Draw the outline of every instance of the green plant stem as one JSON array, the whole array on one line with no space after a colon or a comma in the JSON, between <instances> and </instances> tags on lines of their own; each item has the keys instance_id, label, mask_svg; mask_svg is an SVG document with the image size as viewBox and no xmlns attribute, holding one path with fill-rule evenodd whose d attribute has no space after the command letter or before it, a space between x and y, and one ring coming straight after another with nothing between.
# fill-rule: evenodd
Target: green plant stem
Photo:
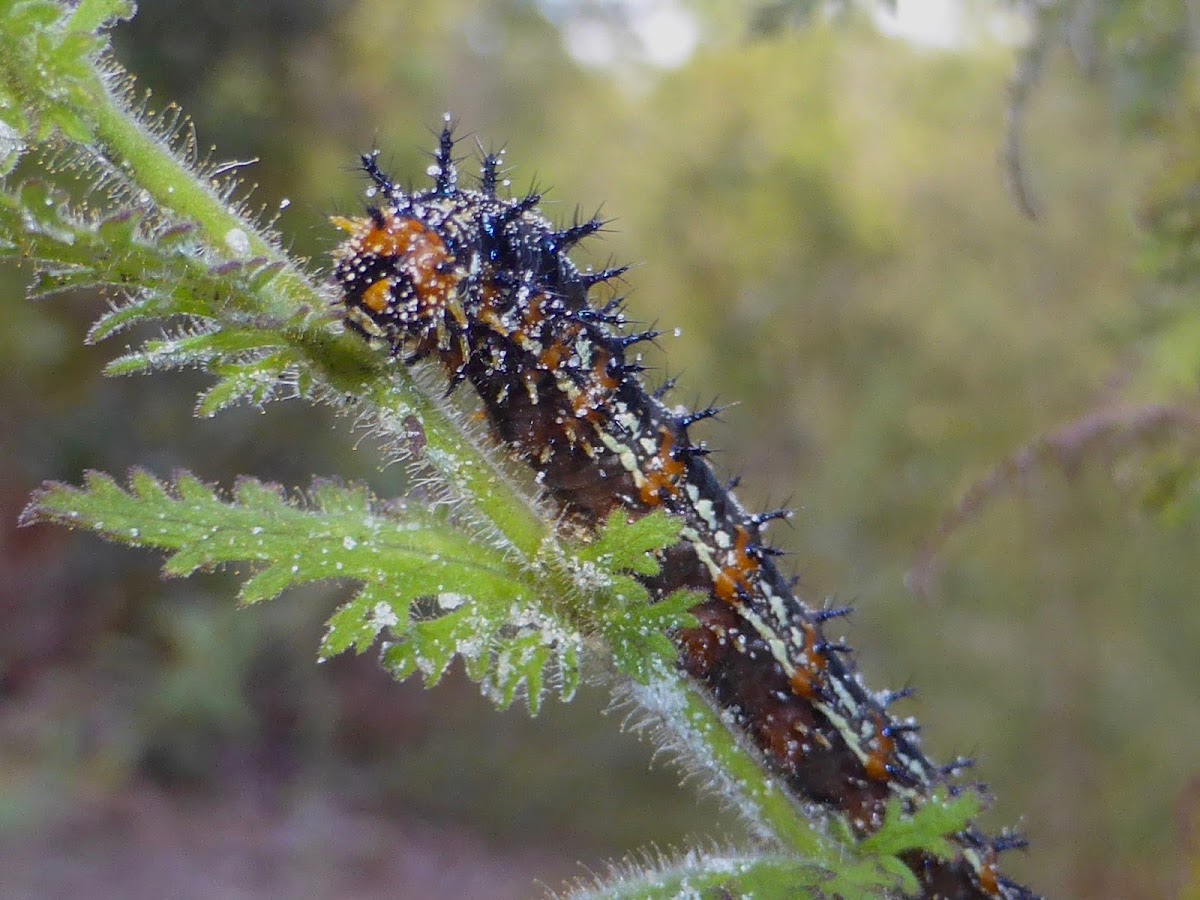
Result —
<instances>
[{"instance_id":1,"label":"green plant stem","mask_svg":"<svg viewBox=\"0 0 1200 900\"><path fill-rule=\"evenodd\" d=\"M721 715L695 685L678 672L669 672L645 687L634 687L633 695L639 704L657 714L672 728L692 758L706 761L725 794L733 796L749 806L747 818L792 852L819 865L835 866L843 855L835 843L818 829L804 814L797 804L763 769L756 756L741 744Z\"/></svg>"},{"instance_id":2,"label":"green plant stem","mask_svg":"<svg viewBox=\"0 0 1200 900\"><path fill-rule=\"evenodd\" d=\"M216 193L216 182L204 185L163 141L151 134L143 123L129 113L124 101L112 93L104 79L97 76L89 87L94 106L90 111L95 135L104 155L123 172L132 173L140 187L148 193L159 207L198 227L215 250L230 258L263 258L284 266L274 281L271 297L276 308L263 310L266 314L281 316L290 312L298 301L319 307L323 300L305 276L280 249L262 236L255 225L231 210Z\"/></svg>"},{"instance_id":3,"label":"green plant stem","mask_svg":"<svg viewBox=\"0 0 1200 900\"><path fill-rule=\"evenodd\" d=\"M405 387L376 381L368 387L372 401L379 410L385 428L395 433L404 433L406 418L414 415L423 425L425 446L421 453L422 461L436 469L443 480L468 501L506 541L530 560L534 559L551 536L550 531L526 497L516 490L491 457L477 450L471 438L458 423L458 418L439 396L428 396L405 374Z\"/></svg>"}]
</instances>

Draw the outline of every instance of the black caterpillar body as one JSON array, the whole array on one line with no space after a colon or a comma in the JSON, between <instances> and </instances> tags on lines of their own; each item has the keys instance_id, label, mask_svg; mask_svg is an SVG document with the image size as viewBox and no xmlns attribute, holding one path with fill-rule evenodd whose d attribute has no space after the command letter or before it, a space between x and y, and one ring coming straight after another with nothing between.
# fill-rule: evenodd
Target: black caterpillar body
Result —
<instances>
[{"instance_id":1,"label":"black caterpillar body","mask_svg":"<svg viewBox=\"0 0 1200 900\"><path fill-rule=\"evenodd\" d=\"M497 195L499 156L484 155L478 190L459 187L452 132L447 124L434 157L432 188L406 194L379 171L373 154L362 161L372 183L366 218L334 220L350 234L334 255L349 326L415 358L437 357L454 385L466 381L478 392L496 435L537 472L538 481L567 518L594 527L617 507L635 517L661 507L684 521L683 540L665 554L664 569L648 586L661 596L685 586L710 594L694 611L701 624L676 635L680 666L705 687L713 702L727 710L779 779L801 800L842 812L862 836L879 827L885 802L896 795L915 807L927 801L966 764L937 767L920 750L911 720L896 720L887 705L905 694L872 693L863 683L845 646L827 639L823 624L843 610L813 608L800 601L774 563L762 531L779 513L751 515L715 476L688 428L714 410L686 413L663 404L662 393L644 388L632 346L655 333L626 333L618 302L593 307L591 291L623 270L581 271L568 256L569 248L601 226L593 219L559 231L539 213L537 193L513 200ZM1037 895L998 874L997 853L1023 842L1009 835L989 839L971 829L955 836L956 854L948 859L914 851L904 859L920 880L924 898L1031 900Z\"/></svg>"}]
</instances>

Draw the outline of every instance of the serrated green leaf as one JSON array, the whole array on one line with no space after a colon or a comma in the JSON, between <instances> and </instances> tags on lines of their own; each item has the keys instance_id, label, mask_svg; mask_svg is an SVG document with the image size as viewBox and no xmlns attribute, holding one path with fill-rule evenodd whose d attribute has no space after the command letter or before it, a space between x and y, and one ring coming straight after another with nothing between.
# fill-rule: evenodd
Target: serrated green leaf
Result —
<instances>
[{"instance_id":1,"label":"serrated green leaf","mask_svg":"<svg viewBox=\"0 0 1200 900\"><path fill-rule=\"evenodd\" d=\"M97 343L137 324L177 316L200 317L206 310L205 304L189 301L190 295L173 295L143 287L142 292L135 297L103 314L93 325L87 336L87 343Z\"/></svg>"},{"instance_id":2,"label":"serrated green leaf","mask_svg":"<svg viewBox=\"0 0 1200 900\"><path fill-rule=\"evenodd\" d=\"M262 405L269 399L291 366L296 363L297 355L290 350L282 350L245 363L228 363L213 367L220 378L213 386L201 393L196 409L197 416L208 417L239 403Z\"/></svg>"},{"instance_id":3,"label":"serrated green leaf","mask_svg":"<svg viewBox=\"0 0 1200 900\"><path fill-rule=\"evenodd\" d=\"M381 632L386 628L395 628L408 621L410 604L403 598L396 595L380 583L368 583L363 586L353 599L340 607L328 621L326 634L320 647L320 657L323 661L353 648L359 654L373 646Z\"/></svg>"},{"instance_id":4,"label":"serrated green leaf","mask_svg":"<svg viewBox=\"0 0 1200 900\"><path fill-rule=\"evenodd\" d=\"M247 285L249 289L257 291L265 289L284 269L283 263L279 261L258 261L259 264L250 267L247 276Z\"/></svg>"},{"instance_id":5,"label":"serrated green leaf","mask_svg":"<svg viewBox=\"0 0 1200 900\"><path fill-rule=\"evenodd\" d=\"M405 680L418 671L417 657L411 644L407 642L399 642L386 645L380 657L381 665L397 680Z\"/></svg>"},{"instance_id":6,"label":"serrated green leaf","mask_svg":"<svg viewBox=\"0 0 1200 900\"><path fill-rule=\"evenodd\" d=\"M882 857L895 856L910 850L923 850L941 857L952 856L955 851L948 838L966 828L982 809L981 799L969 793L948 799L938 794L911 813L906 813L900 800L890 800L885 810L884 824L878 831L859 842L857 849L860 854L874 854Z\"/></svg>"},{"instance_id":7,"label":"serrated green leaf","mask_svg":"<svg viewBox=\"0 0 1200 900\"><path fill-rule=\"evenodd\" d=\"M894 880L899 886L901 891L906 895L914 895L920 892L920 882L910 867L901 860L895 857L882 857L877 861L880 867L887 877Z\"/></svg>"},{"instance_id":8,"label":"serrated green leaf","mask_svg":"<svg viewBox=\"0 0 1200 900\"><path fill-rule=\"evenodd\" d=\"M249 562L263 566L248 582L242 599L251 603L273 596L289 585L330 578L351 578L369 583L386 579L397 595L433 596L449 585L464 585L481 596L495 598L498 611L521 596L528 588L514 577L501 551L472 539L445 521L411 506L395 511L407 515L406 521L383 516L363 507L363 488L345 488L340 502L334 498L339 489L327 481L320 486L324 509L305 508L300 501L287 498L277 487L246 479L239 482L233 502L220 498L209 485L186 473L179 475L170 491L146 472L134 472L129 493L106 474L90 473L83 489L51 484L39 491L26 513L26 521L52 520L95 530L125 543L160 548L174 553L166 565L170 575L236 562Z\"/></svg>"},{"instance_id":9,"label":"serrated green leaf","mask_svg":"<svg viewBox=\"0 0 1200 900\"><path fill-rule=\"evenodd\" d=\"M104 372L108 375L124 375L140 373L152 369L180 368L190 366L206 366L213 362L271 348L286 347L288 342L278 334L264 329L214 329L210 331L169 339L147 341L141 350L128 354L110 362ZM228 364L228 371L251 376L259 369L277 374L292 359L285 350L240 365ZM284 366L279 365L283 353Z\"/></svg>"},{"instance_id":10,"label":"serrated green leaf","mask_svg":"<svg viewBox=\"0 0 1200 900\"><path fill-rule=\"evenodd\" d=\"M182 472L176 474L175 487L181 500L187 503L195 504L195 510L199 512L218 505L215 489L190 473Z\"/></svg>"},{"instance_id":11,"label":"serrated green leaf","mask_svg":"<svg viewBox=\"0 0 1200 900\"><path fill-rule=\"evenodd\" d=\"M346 485L332 479L315 479L310 490L310 496L314 504L322 511L329 514L365 516L370 514L371 495L368 489L361 485Z\"/></svg>"},{"instance_id":12,"label":"serrated green leaf","mask_svg":"<svg viewBox=\"0 0 1200 900\"><path fill-rule=\"evenodd\" d=\"M694 627L697 623L690 610L705 599L706 595L680 589L657 603L610 611L606 618L604 634L611 647L617 669L640 684L645 684L671 667L677 658L678 650L667 634L674 629Z\"/></svg>"},{"instance_id":13,"label":"serrated green leaf","mask_svg":"<svg viewBox=\"0 0 1200 900\"><path fill-rule=\"evenodd\" d=\"M523 678L525 686L526 705L530 714L536 716L540 709L544 686L545 673L551 658L551 648L540 642L529 655L523 670Z\"/></svg>"},{"instance_id":14,"label":"serrated green leaf","mask_svg":"<svg viewBox=\"0 0 1200 900\"><path fill-rule=\"evenodd\" d=\"M277 597L289 587L303 581L314 581L329 576L324 573L315 573L303 570L299 564L273 562L250 578L245 582L239 594L239 601L244 604L251 605Z\"/></svg>"},{"instance_id":15,"label":"serrated green leaf","mask_svg":"<svg viewBox=\"0 0 1200 900\"><path fill-rule=\"evenodd\" d=\"M25 127L25 120L17 111L4 108L5 98L0 90L0 180L13 171L27 149L27 145L24 139ZM15 245L6 234L0 237L0 252L15 250Z\"/></svg>"},{"instance_id":16,"label":"serrated green leaf","mask_svg":"<svg viewBox=\"0 0 1200 900\"><path fill-rule=\"evenodd\" d=\"M582 681L582 671L580 663L578 646L573 644L564 644L559 646L559 654L558 665L560 681L559 696L565 702L570 702L574 697Z\"/></svg>"},{"instance_id":17,"label":"serrated green leaf","mask_svg":"<svg viewBox=\"0 0 1200 900\"><path fill-rule=\"evenodd\" d=\"M153 236L155 245L160 247L174 249L182 246L191 247L197 239L197 228L192 222L178 222L156 231Z\"/></svg>"},{"instance_id":18,"label":"serrated green leaf","mask_svg":"<svg viewBox=\"0 0 1200 900\"><path fill-rule=\"evenodd\" d=\"M426 685L433 686L439 682L464 643L473 639L478 640L479 631L471 617L471 611L466 605L434 619L418 623L412 629L407 642L412 648L418 669L422 672Z\"/></svg>"},{"instance_id":19,"label":"serrated green leaf","mask_svg":"<svg viewBox=\"0 0 1200 900\"><path fill-rule=\"evenodd\" d=\"M165 484L144 469L135 469L131 474L131 486L136 495L142 500L161 505L170 502L171 498Z\"/></svg>"},{"instance_id":20,"label":"serrated green leaf","mask_svg":"<svg viewBox=\"0 0 1200 900\"><path fill-rule=\"evenodd\" d=\"M85 0L74 8L60 3L40 2L6 3L0 10L0 57L6 64L0 70L6 84L9 102L19 102L28 117L28 127L21 133L45 140L58 130L70 140L92 141L92 131L89 120L94 114L94 94L100 87L101 77L92 63L107 43L107 39L95 33L96 29L79 27L86 23L99 23L90 11L101 0Z\"/></svg>"},{"instance_id":21,"label":"serrated green leaf","mask_svg":"<svg viewBox=\"0 0 1200 900\"><path fill-rule=\"evenodd\" d=\"M544 671L551 660L551 648L535 633L506 643L497 654L495 686L497 707L506 708L512 704L521 688L525 687L527 704L531 713L535 715L539 709L544 682Z\"/></svg>"},{"instance_id":22,"label":"serrated green leaf","mask_svg":"<svg viewBox=\"0 0 1200 900\"><path fill-rule=\"evenodd\" d=\"M822 887L822 895L844 900L878 900L906 895L911 885L914 894L919 895L919 883L909 868L895 858L871 859L852 863L844 860L830 867L831 876Z\"/></svg>"},{"instance_id":23,"label":"serrated green leaf","mask_svg":"<svg viewBox=\"0 0 1200 900\"><path fill-rule=\"evenodd\" d=\"M627 514L621 510L614 510L593 541L579 550L578 554L581 559L601 564L613 571L625 571L646 576L656 575L660 567L653 554L678 542L682 525L680 521L659 510L630 522L626 520Z\"/></svg>"},{"instance_id":24,"label":"serrated green leaf","mask_svg":"<svg viewBox=\"0 0 1200 900\"><path fill-rule=\"evenodd\" d=\"M465 672L472 681L485 686L488 682L488 678L495 664L495 660L490 652L483 652L482 645L479 652L466 654L462 656Z\"/></svg>"},{"instance_id":25,"label":"serrated green leaf","mask_svg":"<svg viewBox=\"0 0 1200 900\"><path fill-rule=\"evenodd\" d=\"M111 246L117 246L132 243L137 236L145 218L145 210L124 209L116 212L100 221L96 227L96 235Z\"/></svg>"},{"instance_id":26,"label":"serrated green leaf","mask_svg":"<svg viewBox=\"0 0 1200 900\"><path fill-rule=\"evenodd\" d=\"M249 562L252 568L239 598L248 604L274 597L291 586L321 579L354 579L367 585L332 617L320 651L323 658L353 647L362 652L386 627L394 638L382 655L385 663L399 678L420 670L429 684L437 683L456 654L463 657L471 676L482 682L499 705L510 705L523 685L531 712L539 710L548 666L556 665L567 697L579 682L578 661L579 637L551 627L527 604L534 591L500 549L476 541L446 519L411 504L390 507L387 517L375 510L367 489L323 480L314 483L308 504L287 495L279 486L241 478L228 500L190 473L178 474L170 487L147 472L133 472L130 491L103 473L90 473L83 489L49 484L33 501L24 521L56 520L94 529L124 542L167 549L166 573L180 575L233 562ZM418 598L430 598L421 617L413 619L411 603ZM446 594L448 585L463 593Z\"/></svg>"},{"instance_id":27,"label":"serrated green leaf","mask_svg":"<svg viewBox=\"0 0 1200 900\"><path fill-rule=\"evenodd\" d=\"M61 215L61 201L49 184L39 181L29 181L20 186L19 193L21 211L29 223L43 229L49 234L56 234L70 242L70 231L63 226Z\"/></svg>"},{"instance_id":28,"label":"serrated green leaf","mask_svg":"<svg viewBox=\"0 0 1200 900\"><path fill-rule=\"evenodd\" d=\"M273 514L283 510L287 506L285 490L279 484L263 482L256 479L243 477L239 478L234 488L233 495L236 501L249 509Z\"/></svg>"},{"instance_id":29,"label":"serrated green leaf","mask_svg":"<svg viewBox=\"0 0 1200 900\"><path fill-rule=\"evenodd\" d=\"M264 325L262 310L275 301L264 296L283 270L283 261L260 259L214 264L210 255L202 252L198 230L188 225L165 228L147 223L144 211L137 208L119 209L101 220L69 210L63 197L41 183L33 182L16 187L17 196L0 192L0 232L13 238L0 243L0 254L33 263L36 277L30 294L39 298L71 289L94 287L114 289L135 295L118 309L105 314L93 327L89 340L96 341L143 321L180 316L219 322L225 327L206 326L204 334L152 342L110 365L112 374L126 374L151 368L243 362L250 352L289 348L293 340L315 341L328 324L315 318L284 334L282 327ZM302 313L304 306L284 311Z\"/></svg>"}]
</instances>

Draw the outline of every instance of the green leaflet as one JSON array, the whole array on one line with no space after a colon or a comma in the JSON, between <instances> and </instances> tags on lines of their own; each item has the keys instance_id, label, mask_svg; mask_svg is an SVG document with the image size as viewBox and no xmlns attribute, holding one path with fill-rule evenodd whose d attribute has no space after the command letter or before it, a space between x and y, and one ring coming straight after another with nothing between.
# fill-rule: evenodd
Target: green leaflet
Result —
<instances>
[{"instance_id":1,"label":"green leaflet","mask_svg":"<svg viewBox=\"0 0 1200 900\"><path fill-rule=\"evenodd\" d=\"M623 510L614 510L595 539L578 552L579 559L603 565L607 569L645 575L656 575L660 566L651 554L677 542L680 536L681 523L660 510L629 523Z\"/></svg>"},{"instance_id":2,"label":"green leaflet","mask_svg":"<svg viewBox=\"0 0 1200 900\"><path fill-rule=\"evenodd\" d=\"M242 602L252 603L272 598L290 585L331 578L377 581L384 577L396 579L396 588L411 594L433 594L446 583L464 583L469 590L512 596L524 588L499 552L469 538L447 521L409 504L398 518L376 514L366 489L319 482L309 505L287 497L281 488L248 478L240 479L228 501L188 472L179 474L171 486L140 470L132 474L128 491L107 475L89 472L83 489L53 484L36 493L24 520L51 520L74 526L86 526L120 542L170 551L165 568L170 575L181 575L234 562L250 562L258 568L242 587Z\"/></svg>"},{"instance_id":3,"label":"green leaflet","mask_svg":"<svg viewBox=\"0 0 1200 900\"><path fill-rule=\"evenodd\" d=\"M703 599L702 595L689 591L679 591L655 603L641 583L626 572L651 577L661 569L655 553L676 543L680 536L680 522L660 510L629 523L623 511L614 511L594 540L576 552L576 569L604 573L596 607L601 629L613 653L618 670L644 685L652 678L670 670L677 658L677 650L668 635L671 631L696 624L689 610Z\"/></svg>"},{"instance_id":4,"label":"green leaflet","mask_svg":"<svg viewBox=\"0 0 1200 900\"><path fill-rule=\"evenodd\" d=\"M899 803L893 802L886 807L884 824L878 831L858 844L857 849L860 854L895 855L911 850L923 850L942 857L952 856L954 851L945 838L965 829L980 813L983 807L980 798L970 793L951 798L939 794L910 814L904 813Z\"/></svg>"},{"instance_id":5,"label":"green leaflet","mask_svg":"<svg viewBox=\"0 0 1200 900\"><path fill-rule=\"evenodd\" d=\"M279 486L241 478L228 499L190 473L179 473L169 484L140 469L133 471L127 489L103 473L89 473L82 488L50 483L35 495L22 522L48 521L89 528L119 542L168 551L165 572L178 576L233 563L250 564L240 595L243 604L272 599L293 585L331 579L359 581L360 591L332 615L320 652L324 659L353 648L360 653L383 636L382 662L400 679L419 671L429 685L438 682L454 658L461 657L469 673L501 707L509 706L523 689L531 711L536 712L551 671L561 695L569 700L579 683L580 629L603 631L613 645L620 668L643 681L673 658L674 648L662 631L685 621L694 598L684 593L655 605L640 584L612 567L618 564L647 571L657 566L650 552L674 541L677 529L664 515L632 526L616 520L579 553L590 567L587 582L571 587L569 571L582 571L580 557L548 576L546 560L527 565L500 543L479 539L450 518L414 504L394 505L384 510L365 488L317 480L305 498L289 497ZM567 610L560 598L566 594L578 598Z\"/></svg>"},{"instance_id":6,"label":"green leaflet","mask_svg":"<svg viewBox=\"0 0 1200 900\"><path fill-rule=\"evenodd\" d=\"M66 4L52 0L3 0L0 4L0 125L12 135L13 151L0 158L0 173L10 170L28 142L45 140L57 132L72 141L86 141L92 138L92 128L85 111L89 108L88 97L96 74L92 63L108 42L95 32L104 24L132 16L133 6L128 0L84 0L73 10Z\"/></svg>"},{"instance_id":7,"label":"green leaflet","mask_svg":"<svg viewBox=\"0 0 1200 900\"><path fill-rule=\"evenodd\" d=\"M170 485L143 471L134 471L127 490L109 476L90 472L82 489L53 483L36 494L22 521L53 521L94 530L119 542L169 551L165 571L178 576L232 562L252 565L240 595L244 604L273 598L292 585L327 579L356 580L364 587L332 616L321 654L325 658L354 647L361 652L386 631L389 641L382 658L400 678L419 670L430 684L438 681L455 655L463 655L473 676L507 706L524 684L532 710L540 703L547 665L577 669L577 636L534 614L532 579L499 546L472 538L446 517L409 503L382 510L365 488L315 481L307 499L288 497L280 487L244 477L227 499L190 474L179 473ZM573 692L579 675L563 672L559 681L565 693Z\"/></svg>"},{"instance_id":8,"label":"green leaflet","mask_svg":"<svg viewBox=\"0 0 1200 900\"><path fill-rule=\"evenodd\" d=\"M151 339L107 364L106 375L121 375L188 367L207 368L218 378L199 400L197 413L206 417L237 403L264 404L286 383L307 391L312 381L300 372L300 362L315 352L330 353L330 336L312 320L312 310L299 305L287 320L270 323L258 310L268 304L255 300L269 289L282 264L261 259L219 261L197 244L194 228L150 224L144 210L124 210L102 218L81 217L68 210L54 191L37 182L23 185L17 194L0 194L0 234L12 234L14 239L0 242L0 256L32 262L38 267L30 295L42 297L80 288L117 289L124 297L96 322L88 339L97 342L145 321L172 319L193 323L190 328L160 339Z\"/></svg>"}]
</instances>

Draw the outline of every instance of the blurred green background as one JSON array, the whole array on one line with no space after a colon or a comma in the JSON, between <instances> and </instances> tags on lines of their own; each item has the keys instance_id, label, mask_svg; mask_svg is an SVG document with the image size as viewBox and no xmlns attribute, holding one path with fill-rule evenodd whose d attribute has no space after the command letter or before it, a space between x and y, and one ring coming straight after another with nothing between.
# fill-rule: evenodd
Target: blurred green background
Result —
<instances>
[{"instance_id":1,"label":"blurred green background","mask_svg":"<svg viewBox=\"0 0 1200 900\"><path fill-rule=\"evenodd\" d=\"M1050 53L1022 129L1041 218L1025 219L1007 192L1000 162L1008 81L1026 33L1008 3L946 3L965 31L942 47L891 35L870 12L818 15L821 4L442 0L150 0L116 36L120 58L159 105L180 102L219 158L260 161L246 171L268 213L289 199L278 224L289 246L322 269L337 237L325 216L360 208L356 154L374 146L400 182L420 185L443 110L487 146L506 145L516 192L535 180L552 188L546 210L562 219L600 207L615 223L579 255L582 262L632 261L629 306L634 317L682 330L652 362L682 376L678 400L737 402L706 433L721 471L745 475L740 495L753 506L794 505L794 527L775 530L812 603L832 595L859 608L847 631L873 688L919 686L914 712L935 759L974 754L997 799L988 827L1017 824L1034 843L1005 869L1053 897L1175 897L1195 889L1200 793L1199 518L1184 509L1167 518L1140 501L1159 472L1189 473L1187 446L1085 456L1082 466L1038 465L1023 473L1017 499L998 499L949 540L926 592L907 590L904 576L961 492L1029 439L1097 409L1154 401L1193 402L1196 336L1162 352L1160 337L1194 316L1188 250L1197 143L1185 2L1086 3L1093 42ZM521 710L498 714L458 677L429 692L385 678L370 657L314 663L321 622L348 587L325 586L237 612L229 575L162 582L156 557L48 526L17 531L14 518L42 479L77 480L85 469L186 468L227 486L239 472L301 486L314 474L365 480L386 496L404 491L404 477L342 420L293 402L196 421L189 414L203 375L104 380L97 373L118 346L82 347L84 331L105 300L84 294L36 304L21 301L25 272L1 270L0 396L0 892L6 897L525 897L639 847L743 839L739 824L619 725L603 687L529 721Z\"/></svg>"}]
</instances>

